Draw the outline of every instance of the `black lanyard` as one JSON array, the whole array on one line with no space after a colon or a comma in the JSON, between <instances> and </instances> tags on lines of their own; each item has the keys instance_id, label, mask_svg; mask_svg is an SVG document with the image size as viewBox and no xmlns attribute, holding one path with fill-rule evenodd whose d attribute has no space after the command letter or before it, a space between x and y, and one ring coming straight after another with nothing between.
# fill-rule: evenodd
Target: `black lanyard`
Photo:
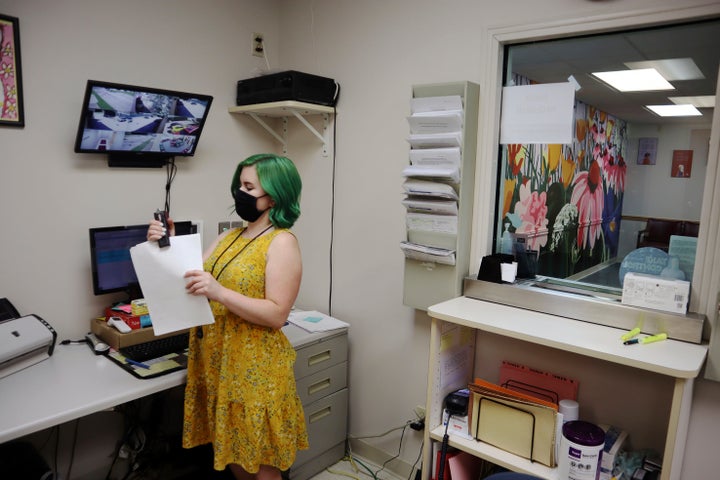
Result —
<instances>
[{"instance_id":1,"label":"black lanyard","mask_svg":"<svg viewBox=\"0 0 720 480\"><path fill-rule=\"evenodd\" d=\"M216 259L210 271L217 281L224 271L227 266L231 263L248 247L260 236L269 230L274 226L271 224L266 228L253 237L248 243L244 246L225 264L217 275L214 274L215 267L220 259L227 251L241 236L244 231L239 234L221 253Z\"/></svg>"}]
</instances>

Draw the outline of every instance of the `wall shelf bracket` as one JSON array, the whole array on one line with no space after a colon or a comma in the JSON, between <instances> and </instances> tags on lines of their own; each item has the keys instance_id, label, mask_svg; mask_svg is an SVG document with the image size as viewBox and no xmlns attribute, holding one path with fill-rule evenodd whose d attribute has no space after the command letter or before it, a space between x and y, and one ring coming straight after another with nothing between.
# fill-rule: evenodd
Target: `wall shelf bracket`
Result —
<instances>
[{"instance_id":1,"label":"wall shelf bracket","mask_svg":"<svg viewBox=\"0 0 720 480\"><path fill-rule=\"evenodd\" d=\"M229 113L235 114L240 113L249 115L283 146L283 153L287 153L287 142L288 120L291 116L298 119L307 130L323 143L323 157L328 155L330 115L336 113L333 107L293 101L281 101L268 103L238 106L229 108ZM262 117L280 117L282 121L282 134L277 133ZM312 115L322 115L322 127L320 132L305 118Z\"/></svg>"}]
</instances>

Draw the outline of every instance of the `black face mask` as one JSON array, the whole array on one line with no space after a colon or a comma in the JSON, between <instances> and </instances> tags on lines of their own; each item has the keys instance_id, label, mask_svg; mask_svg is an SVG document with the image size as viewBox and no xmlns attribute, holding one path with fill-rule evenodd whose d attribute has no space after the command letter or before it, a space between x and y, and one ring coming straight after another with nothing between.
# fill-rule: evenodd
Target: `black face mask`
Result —
<instances>
[{"instance_id":1,"label":"black face mask","mask_svg":"<svg viewBox=\"0 0 720 480\"><path fill-rule=\"evenodd\" d=\"M234 192L235 208L238 215L243 219L249 222L254 222L267 210L261 211L257 209L257 199L267 196L268 194L263 195L259 197L256 197L242 190L239 189Z\"/></svg>"}]
</instances>

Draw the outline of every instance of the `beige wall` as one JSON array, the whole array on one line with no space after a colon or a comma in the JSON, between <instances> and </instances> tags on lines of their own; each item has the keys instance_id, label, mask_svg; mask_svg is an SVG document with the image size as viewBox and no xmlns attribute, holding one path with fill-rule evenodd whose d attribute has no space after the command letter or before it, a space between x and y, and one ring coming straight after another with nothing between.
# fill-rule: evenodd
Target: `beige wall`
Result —
<instances>
[{"instance_id":1,"label":"beige wall","mask_svg":"<svg viewBox=\"0 0 720 480\"><path fill-rule=\"evenodd\" d=\"M620 0L610 1L558 0L477 1L345 0L209 1L9 0L0 0L0 12L20 18L26 115L25 129L0 128L0 269L0 295L10 298L23 313L38 313L58 330L60 339L79 337L110 298L94 297L91 292L87 234L88 227L145 222L164 199L164 170L109 170L102 157L74 154L72 148L84 84L88 78L201 92L216 96L196 157L181 161L172 192L173 216L203 220L205 241L212 239L218 221L226 219L231 202L226 188L236 161L257 151L279 148L253 121L227 114L227 106L233 105L235 81L253 75L265 63L248 54L251 31L264 32L272 69L296 69L335 78L342 86L337 118L337 158L321 156L317 143L291 122L289 156L295 160L304 178L303 215L297 227L306 266L299 307L327 311L332 296L332 314L350 323L350 434L357 437L383 432L414 418L413 407L425 403L429 318L402 305L403 258L397 243L404 238L400 172L407 161L407 122L411 85L468 79L482 84L487 69L487 30L496 27L604 16L608 12L676 8L673 0ZM698 380L685 460L684 479L713 478L714 461L702 455L720 427L719 384ZM399 464L390 466L404 474L419 454L421 435L411 431L404 436ZM401 434L395 432L384 437L364 440L361 445L377 448L387 458L397 453ZM330 286L330 226L333 230L332 292ZM686 0L684 6L707 5L708 1ZM491 209L482 195L478 208ZM481 91L481 106L490 92Z\"/></svg>"}]
</instances>

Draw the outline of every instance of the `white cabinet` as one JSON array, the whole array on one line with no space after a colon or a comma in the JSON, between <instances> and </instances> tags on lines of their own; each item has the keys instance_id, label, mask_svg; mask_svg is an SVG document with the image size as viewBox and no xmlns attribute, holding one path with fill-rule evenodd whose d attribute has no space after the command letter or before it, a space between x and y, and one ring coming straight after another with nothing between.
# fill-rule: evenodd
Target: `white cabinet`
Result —
<instances>
[{"instance_id":1,"label":"white cabinet","mask_svg":"<svg viewBox=\"0 0 720 480\"><path fill-rule=\"evenodd\" d=\"M296 350L297 355L294 367L298 393L302 402L308 431L310 448L298 452L296 459L289 472L289 480L305 480L342 459L345 453L345 443L347 435L348 399L347 374L348 360L347 328L317 333L310 333L290 323L282 329Z\"/></svg>"},{"instance_id":2,"label":"white cabinet","mask_svg":"<svg viewBox=\"0 0 720 480\"><path fill-rule=\"evenodd\" d=\"M442 401L447 393L466 386L482 367L474 363L476 343L479 336L492 334L518 341L524 345L532 344L550 348L555 353L571 362L576 354L608 371L632 369L636 373L651 373L666 379L671 400L667 413L656 421L667 425L663 456L662 480L679 480L691 403L693 383L703 365L707 351L707 346L671 340L645 345L635 348L623 345L620 336L626 331L614 328L464 297L460 297L428 307L428 314L432 317L425 439L423 457L423 471L425 478L429 478L433 443L442 441L444 428L441 424ZM449 445L511 470L554 480L558 479L557 468L549 468L477 441L451 436ZM644 399L626 398L624 402L626 408L640 414L642 408L659 393L650 391ZM596 403L606 401L610 395L593 399ZM583 388L583 378L578 378L581 392ZM631 440L634 432L629 431Z\"/></svg>"}]
</instances>

